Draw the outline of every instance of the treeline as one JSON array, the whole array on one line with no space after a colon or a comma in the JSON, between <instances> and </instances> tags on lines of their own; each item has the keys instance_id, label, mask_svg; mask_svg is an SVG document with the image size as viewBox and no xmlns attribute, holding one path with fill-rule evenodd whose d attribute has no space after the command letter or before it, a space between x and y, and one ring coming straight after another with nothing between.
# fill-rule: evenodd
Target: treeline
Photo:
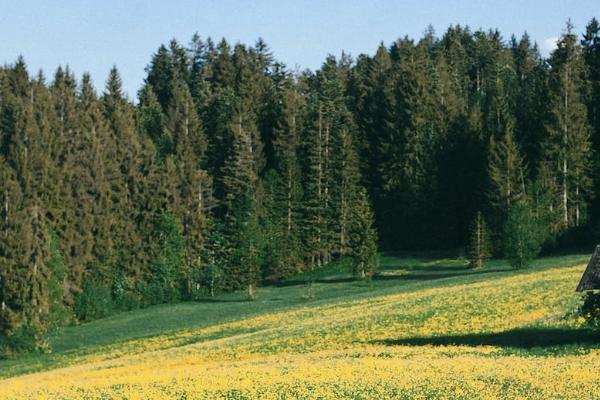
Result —
<instances>
[{"instance_id":1,"label":"treeline","mask_svg":"<svg viewBox=\"0 0 600 400\"><path fill-rule=\"evenodd\" d=\"M527 35L505 41L498 31L474 31L453 25L439 39L430 28L418 42L407 37L378 48L374 55L328 57L318 71L294 72L275 60L262 39L253 46L193 38L187 47L174 40L153 54L136 105L124 97L117 68L112 69L102 93L97 93L88 74L79 83L68 68L59 68L48 83L42 73L31 77L22 59L0 69L0 348L44 347L47 328L67 323L74 313L79 320L98 318L114 310L211 295L220 290L246 289L250 298L256 296L256 284L265 280L277 280L348 255L359 278L374 273L378 245L386 250L456 248L472 243L481 254L505 252L507 225L519 233L534 225L539 246L574 236L578 242L597 236L600 203L594 195L600 184L597 159L600 142L600 26L594 18L580 38L569 23L550 58L544 59Z\"/></svg>"}]
</instances>

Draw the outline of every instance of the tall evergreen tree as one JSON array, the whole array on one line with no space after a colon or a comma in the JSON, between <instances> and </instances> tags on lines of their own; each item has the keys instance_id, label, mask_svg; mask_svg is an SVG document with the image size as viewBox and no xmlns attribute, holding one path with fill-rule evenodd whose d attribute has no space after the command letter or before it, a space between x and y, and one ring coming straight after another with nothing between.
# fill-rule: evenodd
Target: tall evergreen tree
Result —
<instances>
[{"instance_id":1,"label":"tall evergreen tree","mask_svg":"<svg viewBox=\"0 0 600 400\"><path fill-rule=\"evenodd\" d=\"M135 110L123 96L121 78L115 66L110 71L102 101L104 116L109 129L109 134L107 138L111 146L104 146L111 152L105 155L105 166L112 171L109 175L116 174L115 179L111 178L112 200L109 204L113 222L111 230L115 245L113 262L117 264L120 270L131 276L141 276L139 255L142 254L142 240L135 222L140 200L139 192L141 187L141 145L135 123Z\"/></svg>"},{"instance_id":2,"label":"tall evergreen tree","mask_svg":"<svg viewBox=\"0 0 600 400\"><path fill-rule=\"evenodd\" d=\"M361 188L356 191L349 227L349 245L350 249L349 253L353 259L355 276L361 278L370 277L374 274L378 261L378 256L377 233L374 227L374 221L373 214L371 210L367 193L365 189Z\"/></svg>"},{"instance_id":3,"label":"tall evergreen tree","mask_svg":"<svg viewBox=\"0 0 600 400\"><path fill-rule=\"evenodd\" d=\"M525 169L524 162L513 136L512 120L504 121L504 131L502 135L499 139L495 139L493 135L490 136L489 163L489 174L491 183L490 200L493 207L497 210L497 214L502 219L506 217L508 211L513 203L525 194Z\"/></svg>"},{"instance_id":4,"label":"tall evergreen tree","mask_svg":"<svg viewBox=\"0 0 600 400\"><path fill-rule=\"evenodd\" d=\"M572 24L568 22L566 31L557 44L557 48L552 55L549 61L552 67L551 74L550 98L551 104L551 118L547 125L548 137L545 143L545 161L556 177L559 191L557 195L556 204L561 210L561 222L563 227L579 226L585 219L586 211L586 201L591 194L590 163L591 154L590 131L587 119L587 111L581 94L584 83L584 66L581 48L576 42L576 36L572 32Z\"/></svg>"},{"instance_id":5,"label":"tall evergreen tree","mask_svg":"<svg viewBox=\"0 0 600 400\"><path fill-rule=\"evenodd\" d=\"M589 83L587 94L587 105L588 119L592 129L591 140L595 154L600 154L600 24L596 18L592 18L586 27L581 43L583 47L584 57L587 66ZM600 164L597 160L593 166L594 170L593 174L594 180L594 193L600 193ZM600 216L600 196L595 196L592 203L593 208L591 211L596 221Z\"/></svg>"}]
</instances>

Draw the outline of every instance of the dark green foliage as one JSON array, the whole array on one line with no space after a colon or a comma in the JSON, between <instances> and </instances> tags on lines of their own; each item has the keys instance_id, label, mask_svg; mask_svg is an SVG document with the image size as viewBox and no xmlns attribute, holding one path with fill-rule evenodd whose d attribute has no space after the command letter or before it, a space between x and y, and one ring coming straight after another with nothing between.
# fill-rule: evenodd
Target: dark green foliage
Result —
<instances>
[{"instance_id":1,"label":"dark green foliage","mask_svg":"<svg viewBox=\"0 0 600 400\"><path fill-rule=\"evenodd\" d=\"M193 289L192 287L193 298L197 298L200 294L207 294L213 297L224 287L226 277L225 272L228 262L230 248L229 248L223 225L217 221L211 221L206 230L204 245L204 250L202 254L201 263L193 272Z\"/></svg>"},{"instance_id":2,"label":"dark green foliage","mask_svg":"<svg viewBox=\"0 0 600 400\"><path fill-rule=\"evenodd\" d=\"M186 279L182 272L182 267L184 252L185 241L182 235L180 226L172 212L164 212L159 218L154 234L153 252L154 257L150 265L150 270L145 279L146 283L142 290L142 296L145 302L152 304L166 303L176 301L180 298L179 285Z\"/></svg>"},{"instance_id":3,"label":"dark green foliage","mask_svg":"<svg viewBox=\"0 0 600 400\"><path fill-rule=\"evenodd\" d=\"M42 350L44 349L39 346L40 340L45 341L45 337L41 336L37 330L28 326L22 326L15 331L11 336L0 336L0 359L14 357L20 353L31 352Z\"/></svg>"},{"instance_id":4,"label":"dark green foliage","mask_svg":"<svg viewBox=\"0 0 600 400\"><path fill-rule=\"evenodd\" d=\"M566 31L559 40L557 49L550 58L549 62L552 68L549 75L550 114L546 126L548 137L543 144L543 156L549 172L556 182L557 190L553 203L560 211L558 223L561 231L574 227L579 227L587 218L587 202L591 194L591 160L592 152L590 134L584 97L586 82L585 66L581 47L577 45L576 35L572 31L573 27L569 20Z\"/></svg>"},{"instance_id":5,"label":"dark green foliage","mask_svg":"<svg viewBox=\"0 0 600 400\"><path fill-rule=\"evenodd\" d=\"M127 311L139 308L141 305L141 299L139 294L135 290L129 278L128 279L123 270L118 270L113 278L111 292L115 310L123 311Z\"/></svg>"},{"instance_id":6,"label":"dark green foliage","mask_svg":"<svg viewBox=\"0 0 600 400\"><path fill-rule=\"evenodd\" d=\"M357 58L328 56L319 70L294 73L275 60L262 39L252 46L194 37L188 49L174 40L153 54L136 105L124 96L117 67L110 70L104 91L98 96L88 73L79 82L68 68L58 68L50 84L41 73L31 78L22 58L0 70L0 337L20 348L46 348L46 329L67 322L73 311L82 320L153 304L198 298L222 291L245 289L252 299L261 280L278 280L343 259L352 261L356 276L370 276L377 263L378 241L386 250L455 249L471 244L473 265L482 265L488 254L486 236L519 267L526 265L543 245L551 249L573 236L572 244L582 245L600 223L599 164L600 139L598 109L600 44L598 22L591 20L580 42L569 26L547 61L527 35L504 42L500 33L453 25L439 38L430 29L418 40L403 38ZM480 216L471 228L472 217L479 211L487 217L487 227Z\"/></svg>"},{"instance_id":7,"label":"dark green foliage","mask_svg":"<svg viewBox=\"0 0 600 400\"><path fill-rule=\"evenodd\" d=\"M351 213L349 227L349 253L353 260L353 268L355 276L359 278L371 277L374 273L378 263L378 254L377 233L374 227L373 215L370 206L368 196L365 189L359 188Z\"/></svg>"},{"instance_id":8,"label":"dark green foliage","mask_svg":"<svg viewBox=\"0 0 600 400\"><path fill-rule=\"evenodd\" d=\"M113 312L113 303L110 288L99 282L92 280L85 283L81 292L75 297L74 312L77 317L80 321L89 321L105 317L109 315Z\"/></svg>"},{"instance_id":9,"label":"dark green foliage","mask_svg":"<svg viewBox=\"0 0 600 400\"><path fill-rule=\"evenodd\" d=\"M600 326L600 293L592 291L589 291L584 294L582 303L579 309L579 313L583 316L590 325L598 327Z\"/></svg>"},{"instance_id":10,"label":"dark green foliage","mask_svg":"<svg viewBox=\"0 0 600 400\"><path fill-rule=\"evenodd\" d=\"M50 274L48 279L49 299L49 303L48 324L50 328L58 327L66 324L70 322L72 318L72 313L69 308L65 305L64 298L65 289L64 284L67 272L67 266L61 253L58 244L58 238L55 232L50 230L50 257L46 264Z\"/></svg>"},{"instance_id":11,"label":"dark green foliage","mask_svg":"<svg viewBox=\"0 0 600 400\"><path fill-rule=\"evenodd\" d=\"M206 265L200 270L195 279L197 286L194 288L195 298L199 297L199 294L206 294L213 298L217 292L218 293L223 285L224 279L224 271L217 263L212 263Z\"/></svg>"},{"instance_id":12,"label":"dark green foliage","mask_svg":"<svg viewBox=\"0 0 600 400\"><path fill-rule=\"evenodd\" d=\"M527 266L536 258L540 251L544 239L540 230L540 221L534 214L528 203L521 201L513 205L510 209L504 229L503 248L505 256L516 270Z\"/></svg>"},{"instance_id":13,"label":"dark green foliage","mask_svg":"<svg viewBox=\"0 0 600 400\"><path fill-rule=\"evenodd\" d=\"M586 27L581 44L583 48L583 56L586 64L588 75L587 93L586 100L588 120L592 129L591 134L591 140L593 149L596 155L600 152L600 24L596 18L592 18ZM600 196L596 195L600 192L600 162L596 161L592 167L593 186L595 195L592 202L591 212L593 220L600 221ZM596 234L596 241L600 236Z\"/></svg>"},{"instance_id":14,"label":"dark green foliage","mask_svg":"<svg viewBox=\"0 0 600 400\"><path fill-rule=\"evenodd\" d=\"M260 278L260 251L263 244L263 239L257 219L253 202L248 195L240 195L235 200L232 205L229 218L229 222L225 229L230 250L228 259L229 263L227 270L227 286L232 289L247 288L249 299L253 300L256 296L256 285Z\"/></svg>"}]
</instances>

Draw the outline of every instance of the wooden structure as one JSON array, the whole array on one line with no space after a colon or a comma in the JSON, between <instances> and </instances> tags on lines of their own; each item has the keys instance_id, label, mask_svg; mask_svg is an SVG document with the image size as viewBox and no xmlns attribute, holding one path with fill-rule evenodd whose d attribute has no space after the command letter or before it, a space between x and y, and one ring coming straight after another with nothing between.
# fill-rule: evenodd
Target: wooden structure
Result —
<instances>
[{"instance_id":1,"label":"wooden structure","mask_svg":"<svg viewBox=\"0 0 600 400\"><path fill-rule=\"evenodd\" d=\"M576 289L577 292L592 290L600 290L600 245L597 245L594 252L580 281Z\"/></svg>"}]
</instances>

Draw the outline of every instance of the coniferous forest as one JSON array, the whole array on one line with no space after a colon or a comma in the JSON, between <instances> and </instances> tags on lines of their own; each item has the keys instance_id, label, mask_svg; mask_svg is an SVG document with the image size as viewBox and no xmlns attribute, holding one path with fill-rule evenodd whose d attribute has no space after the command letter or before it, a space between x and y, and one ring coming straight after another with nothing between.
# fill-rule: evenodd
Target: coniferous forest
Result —
<instances>
[{"instance_id":1,"label":"coniferous forest","mask_svg":"<svg viewBox=\"0 0 600 400\"><path fill-rule=\"evenodd\" d=\"M250 46L194 36L187 45L174 40L158 48L148 62L145 80L134 102L124 95L118 69L113 67L104 85L96 88L87 73L77 79L68 67L60 67L50 76L28 70L23 58L0 69L0 347L12 351L46 347L46 333L56 326L99 318L116 311L211 296L220 291L247 290L249 299L260 295L257 285L317 268L341 257L351 261L358 279L373 275L379 251L449 250L463 252L480 268L488 257L507 257L521 268L540 251L590 245L600 239L600 24L594 18L579 33L568 22L554 52L544 58L528 35L505 37L495 29L487 31L452 25L440 37L430 29L418 40L402 37L388 46L382 44L370 55L327 57L318 71L293 71L275 59L263 39Z\"/></svg>"}]
</instances>

